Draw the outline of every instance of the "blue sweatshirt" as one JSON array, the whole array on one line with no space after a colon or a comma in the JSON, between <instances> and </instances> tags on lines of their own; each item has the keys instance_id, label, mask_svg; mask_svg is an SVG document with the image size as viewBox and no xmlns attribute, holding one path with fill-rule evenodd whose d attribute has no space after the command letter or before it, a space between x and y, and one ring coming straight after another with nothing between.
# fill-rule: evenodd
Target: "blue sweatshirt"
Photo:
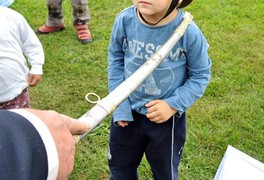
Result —
<instances>
[{"instance_id":1,"label":"blue sweatshirt","mask_svg":"<svg viewBox=\"0 0 264 180\"><path fill-rule=\"evenodd\" d=\"M201 97L202 97L210 80L211 74L210 70L211 66L211 61L208 55L208 50L209 46L205 38L200 30L193 21L187 29L185 33L162 63L151 74L125 101L121 103L113 113L114 122L123 120L128 121L133 121L132 110L144 115L148 112L144 105L152 100L161 99L165 101L170 106L178 111L178 116L183 113ZM137 15L135 5L125 9L116 17L112 31L108 52L108 84L110 93L114 89L132 74L154 54L169 38L173 32L179 25L183 18L184 14L182 10L178 9L178 14L174 20L163 26L149 26L141 23Z\"/></svg>"}]
</instances>

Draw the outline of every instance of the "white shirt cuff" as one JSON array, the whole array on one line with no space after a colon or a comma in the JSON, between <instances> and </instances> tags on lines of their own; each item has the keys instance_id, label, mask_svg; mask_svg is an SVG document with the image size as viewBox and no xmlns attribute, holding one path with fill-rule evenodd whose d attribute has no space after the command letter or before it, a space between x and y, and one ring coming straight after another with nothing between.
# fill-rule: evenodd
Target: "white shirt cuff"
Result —
<instances>
[{"instance_id":1,"label":"white shirt cuff","mask_svg":"<svg viewBox=\"0 0 264 180\"><path fill-rule=\"evenodd\" d=\"M48 173L47 180L52 180L56 179L58 173L59 163L58 154L55 143L53 139L52 135L45 123L35 115L25 110L19 109L12 109L14 110L9 110L18 114L19 114L24 117L29 121L30 121L39 133L41 137L46 148L48 163Z\"/></svg>"}]
</instances>

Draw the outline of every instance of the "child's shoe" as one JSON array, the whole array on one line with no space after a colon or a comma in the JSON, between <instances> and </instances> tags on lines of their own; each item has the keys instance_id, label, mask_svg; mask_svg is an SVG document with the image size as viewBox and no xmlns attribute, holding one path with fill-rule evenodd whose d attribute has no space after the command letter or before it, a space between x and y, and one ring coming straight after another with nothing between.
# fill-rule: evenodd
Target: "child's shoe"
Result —
<instances>
[{"instance_id":1,"label":"child's shoe","mask_svg":"<svg viewBox=\"0 0 264 180\"><path fill-rule=\"evenodd\" d=\"M50 27L45 24L46 25L44 25L38 29L36 31L37 34L47 34L60 31L65 30L65 28L64 24L58 25L60 26Z\"/></svg>"},{"instance_id":2,"label":"child's shoe","mask_svg":"<svg viewBox=\"0 0 264 180\"><path fill-rule=\"evenodd\" d=\"M92 42L92 36L88 28L87 21L83 21L78 19L78 21L77 19L74 23L74 25L77 31L77 37L78 41L79 41L83 44L87 44Z\"/></svg>"}]
</instances>

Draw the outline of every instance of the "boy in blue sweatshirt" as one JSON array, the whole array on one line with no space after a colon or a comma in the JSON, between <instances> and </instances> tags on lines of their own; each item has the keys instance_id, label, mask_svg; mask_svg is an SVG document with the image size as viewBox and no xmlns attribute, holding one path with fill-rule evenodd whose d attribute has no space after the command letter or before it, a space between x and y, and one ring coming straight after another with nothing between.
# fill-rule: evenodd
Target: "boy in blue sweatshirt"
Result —
<instances>
[{"instance_id":1,"label":"boy in blue sweatshirt","mask_svg":"<svg viewBox=\"0 0 264 180\"><path fill-rule=\"evenodd\" d=\"M205 38L200 30L193 21L187 29L185 33L166 58L157 68L125 101L121 103L113 113L110 133L109 152L109 166L111 173L110 180L133 180L138 179L137 170L144 153L150 165L155 180L173 180L178 179L178 167L181 157L186 137L186 110L202 97L209 82L211 74L210 70L211 66L211 61L208 55L208 50L209 46ZM190 4L192 0L165 0L161 1L151 0L133 0L134 5L125 9L116 17L111 36L108 53L108 75L109 91L113 90L132 74L154 54L166 41L181 22L185 13L180 9Z\"/></svg>"}]
</instances>

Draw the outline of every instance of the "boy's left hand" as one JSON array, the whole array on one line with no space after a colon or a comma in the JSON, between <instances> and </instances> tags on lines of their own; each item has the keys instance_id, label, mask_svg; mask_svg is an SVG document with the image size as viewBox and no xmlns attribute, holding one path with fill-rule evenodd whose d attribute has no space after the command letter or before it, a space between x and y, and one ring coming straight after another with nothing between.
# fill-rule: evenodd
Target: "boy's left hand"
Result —
<instances>
[{"instance_id":1,"label":"boy's left hand","mask_svg":"<svg viewBox=\"0 0 264 180\"><path fill-rule=\"evenodd\" d=\"M35 86L39 84L41 80L41 75L31 74L29 74L28 81L29 86Z\"/></svg>"},{"instance_id":2,"label":"boy's left hand","mask_svg":"<svg viewBox=\"0 0 264 180\"><path fill-rule=\"evenodd\" d=\"M163 100L153 100L146 104L145 107L148 108L146 117L147 116L152 122L158 123L162 123L168 120L171 116L177 112L178 111L172 108Z\"/></svg>"}]
</instances>

